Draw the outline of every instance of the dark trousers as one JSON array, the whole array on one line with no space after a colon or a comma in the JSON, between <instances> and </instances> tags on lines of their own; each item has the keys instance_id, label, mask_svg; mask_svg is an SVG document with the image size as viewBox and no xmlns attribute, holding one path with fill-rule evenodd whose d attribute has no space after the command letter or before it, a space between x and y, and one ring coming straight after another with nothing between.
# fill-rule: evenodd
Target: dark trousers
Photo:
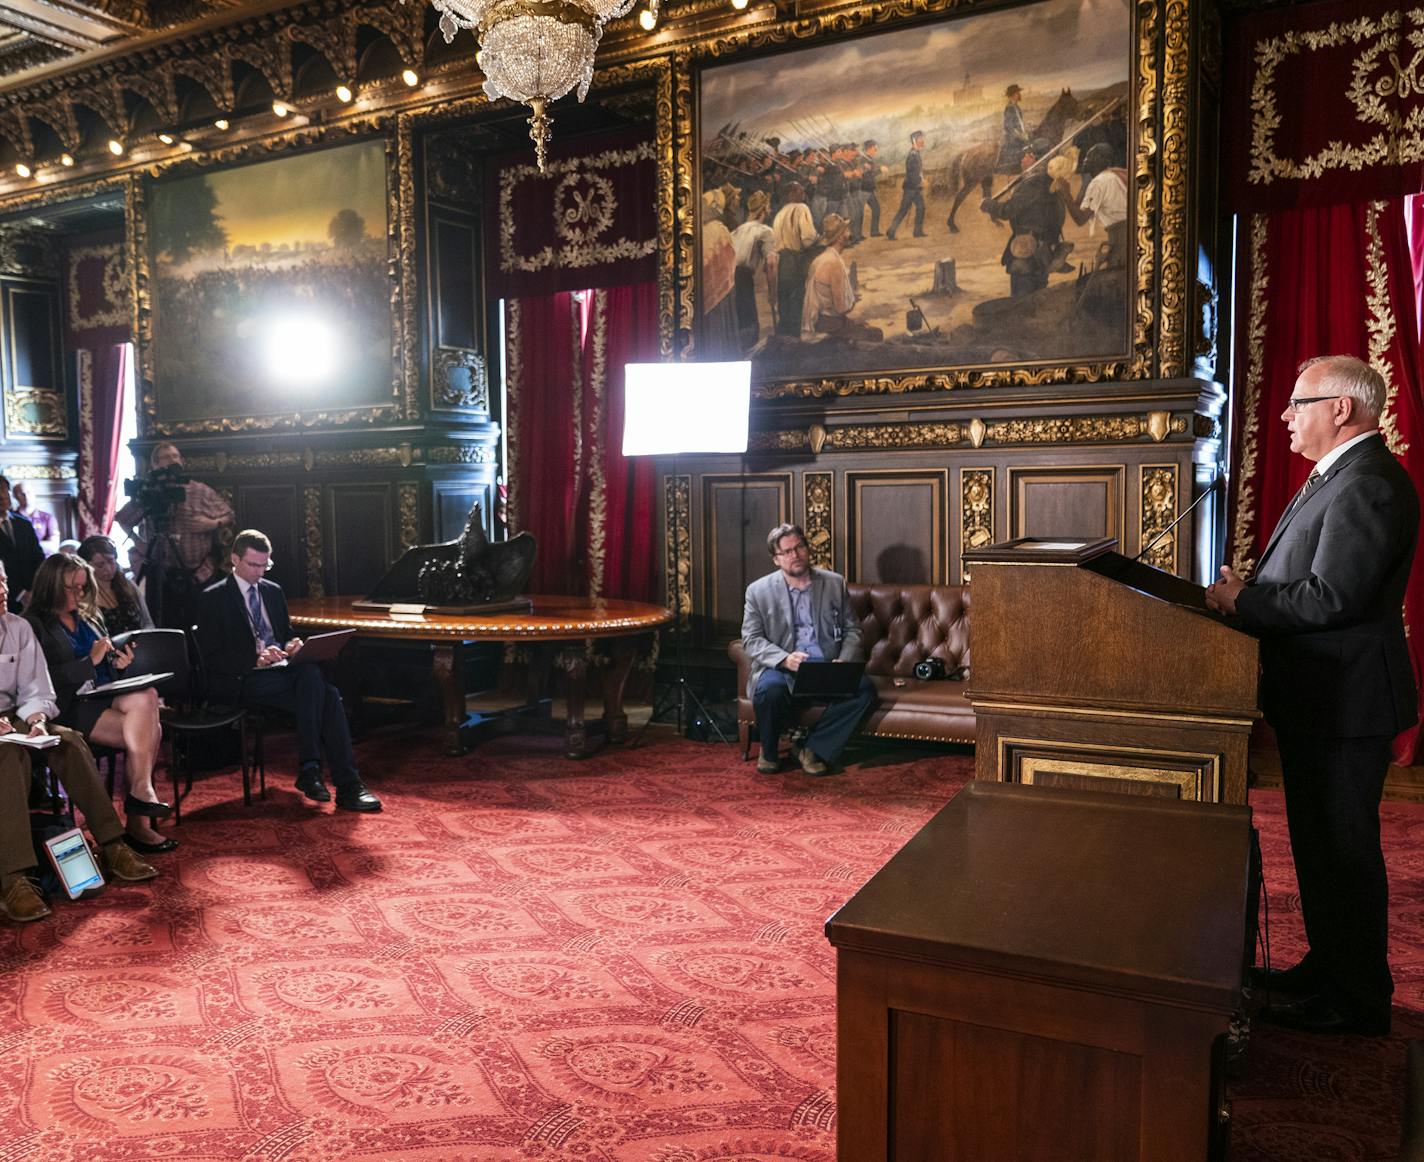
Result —
<instances>
[{"instance_id":1,"label":"dark trousers","mask_svg":"<svg viewBox=\"0 0 1424 1162\"><path fill-rule=\"evenodd\" d=\"M922 236L924 232L923 228L925 213L925 203L922 190L904 190L900 205L890 225L887 233L893 235L913 206L915 213L913 231L914 236Z\"/></svg>"},{"instance_id":2,"label":"dark trousers","mask_svg":"<svg viewBox=\"0 0 1424 1162\"><path fill-rule=\"evenodd\" d=\"M1379 806L1390 757L1391 737L1334 738L1278 731L1289 831L1309 949L1306 960L1311 975L1338 1010L1367 1017L1388 1016L1394 986L1387 962L1388 884L1380 837Z\"/></svg>"},{"instance_id":3,"label":"dark trousers","mask_svg":"<svg viewBox=\"0 0 1424 1162\"><path fill-rule=\"evenodd\" d=\"M830 701L808 736L805 744L826 763L836 761L865 714L876 701L876 692L868 678L863 677L855 695ZM753 702L762 754L769 758L777 756L780 736L784 729L795 721L799 711L791 686L792 675L780 670L768 669L759 676Z\"/></svg>"},{"instance_id":4,"label":"dark trousers","mask_svg":"<svg viewBox=\"0 0 1424 1162\"><path fill-rule=\"evenodd\" d=\"M91 834L101 846L121 837L123 830L90 751L80 735L70 729L52 724L48 730L62 739L60 745L41 752L59 779L74 806L80 811ZM0 873L13 873L35 866L35 853L30 834L28 800L31 778L31 750L15 745L0 746Z\"/></svg>"},{"instance_id":5,"label":"dark trousers","mask_svg":"<svg viewBox=\"0 0 1424 1162\"><path fill-rule=\"evenodd\" d=\"M327 681L320 667L314 664L296 664L277 669L259 671L249 675L243 685L243 698L247 705L280 709L296 717L299 762L303 765L319 763L324 752L333 783L338 787L359 781L359 773L355 765L349 729L339 691Z\"/></svg>"},{"instance_id":6,"label":"dark trousers","mask_svg":"<svg viewBox=\"0 0 1424 1162\"><path fill-rule=\"evenodd\" d=\"M880 204L876 193L867 191L865 195L865 204L870 210L870 225L869 232L871 236L878 236L880 232Z\"/></svg>"}]
</instances>

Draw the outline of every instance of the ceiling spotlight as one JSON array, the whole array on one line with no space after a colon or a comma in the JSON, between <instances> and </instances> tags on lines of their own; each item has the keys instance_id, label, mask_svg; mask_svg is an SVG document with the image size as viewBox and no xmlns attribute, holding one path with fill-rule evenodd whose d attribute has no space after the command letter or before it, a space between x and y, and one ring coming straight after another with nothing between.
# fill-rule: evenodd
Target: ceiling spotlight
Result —
<instances>
[{"instance_id":1,"label":"ceiling spotlight","mask_svg":"<svg viewBox=\"0 0 1424 1162\"><path fill-rule=\"evenodd\" d=\"M731 6L734 10L741 11L745 10L747 8L749 0L730 0Z\"/></svg>"},{"instance_id":2,"label":"ceiling spotlight","mask_svg":"<svg viewBox=\"0 0 1424 1162\"><path fill-rule=\"evenodd\" d=\"M124 145L118 139L110 138L107 144L108 149L111 154L115 156L122 156L124 152Z\"/></svg>"},{"instance_id":3,"label":"ceiling spotlight","mask_svg":"<svg viewBox=\"0 0 1424 1162\"><path fill-rule=\"evenodd\" d=\"M65 152L60 155L60 162L63 167L71 167L76 163L74 158L69 152Z\"/></svg>"},{"instance_id":4,"label":"ceiling spotlight","mask_svg":"<svg viewBox=\"0 0 1424 1162\"><path fill-rule=\"evenodd\" d=\"M341 84L335 89L335 94L340 101L344 103L348 103L352 101L354 95L352 89L345 84Z\"/></svg>"},{"instance_id":5,"label":"ceiling spotlight","mask_svg":"<svg viewBox=\"0 0 1424 1162\"><path fill-rule=\"evenodd\" d=\"M230 127L230 121L226 118L218 118L213 123L214 127L221 131L227 131Z\"/></svg>"},{"instance_id":6,"label":"ceiling spotlight","mask_svg":"<svg viewBox=\"0 0 1424 1162\"><path fill-rule=\"evenodd\" d=\"M646 31L652 31L655 27L657 22L657 18L651 8L645 8L639 15L639 22L642 28Z\"/></svg>"},{"instance_id":7,"label":"ceiling spotlight","mask_svg":"<svg viewBox=\"0 0 1424 1162\"><path fill-rule=\"evenodd\" d=\"M274 101L271 107L274 114L278 117L286 117L291 111L289 106L283 102L279 101Z\"/></svg>"},{"instance_id":8,"label":"ceiling spotlight","mask_svg":"<svg viewBox=\"0 0 1424 1162\"><path fill-rule=\"evenodd\" d=\"M161 132L157 134L157 139L166 146L170 146L174 144L175 140L174 136L166 132Z\"/></svg>"},{"instance_id":9,"label":"ceiling spotlight","mask_svg":"<svg viewBox=\"0 0 1424 1162\"><path fill-rule=\"evenodd\" d=\"M15 165L15 171L18 176L22 178L30 178L33 171L29 165L22 162Z\"/></svg>"},{"instance_id":10,"label":"ceiling spotlight","mask_svg":"<svg viewBox=\"0 0 1424 1162\"><path fill-rule=\"evenodd\" d=\"M420 82L419 76L415 70L410 68L406 68L401 72L401 77L405 84L410 87L416 87Z\"/></svg>"}]
</instances>

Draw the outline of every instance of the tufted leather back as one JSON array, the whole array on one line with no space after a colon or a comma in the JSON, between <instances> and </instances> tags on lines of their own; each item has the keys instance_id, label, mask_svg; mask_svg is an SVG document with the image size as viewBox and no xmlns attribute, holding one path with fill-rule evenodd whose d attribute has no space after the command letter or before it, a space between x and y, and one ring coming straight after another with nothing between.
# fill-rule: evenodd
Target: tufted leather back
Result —
<instances>
[{"instance_id":1,"label":"tufted leather back","mask_svg":"<svg viewBox=\"0 0 1424 1162\"><path fill-rule=\"evenodd\" d=\"M942 659L948 672L970 663L970 596L968 587L878 584L869 586L850 584L847 592L861 624L868 673L885 677L912 677L915 664L931 656Z\"/></svg>"}]
</instances>

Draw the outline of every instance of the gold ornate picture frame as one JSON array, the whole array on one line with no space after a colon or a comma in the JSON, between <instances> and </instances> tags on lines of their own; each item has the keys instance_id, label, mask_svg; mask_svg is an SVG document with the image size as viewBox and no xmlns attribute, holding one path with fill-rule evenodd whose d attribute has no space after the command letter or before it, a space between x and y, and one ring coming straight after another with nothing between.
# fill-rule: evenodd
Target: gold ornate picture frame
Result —
<instances>
[{"instance_id":1,"label":"gold ornate picture frame","mask_svg":"<svg viewBox=\"0 0 1424 1162\"><path fill-rule=\"evenodd\" d=\"M1123 350L1110 357L1012 360L809 374L768 374L754 365L754 394L763 399L899 394L1012 385L1050 385L1173 377L1190 373L1186 349L1189 253L1187 203L1190 48L1193 26L1188 6L1161 0L1123 5L1127 23L1124 106L1128 137L1125 163L1129 217ZM969 15L1006 21L1003 34L1011 37L1014 17L1051 0L995 12L970 0L923 0L876 8L851 4L828 6L807 19L764 23L698 40L679 54L673 87L674 163L676 169L678 322L684 336L697 336L703 243L702 222L710 211L704 200L701 148L708 130L702 102L704 78L722 65L748 62L782 50L837 43L838 34L889 30ZM973 194L960 206L959 215L980 213ZM881 193L882 219L896 212ZM751 135L746 125L732 123L731 134ZM1077 175L1069 178L1074 196L1081 190ZM947 227L942 210L936 224L942 235ZM1028 61L1022 75L1035 75L1035 63ZM931 206L925 222L935 224Z\"/></svg>"},{"instance_id":2,"label":"gold ornate picture frame","mask_svg":"<svg viewBox=\"0 0 1424 1162\"><path fill-rule=\"evenodd\" d=\"M200 162L174 163L130 179L126 189L126 231L133 282L133 323L140 381L140 423L146 435L210 434L222 431L275 431L372 425L417 418L420 414L416 352L413 198L414 180L410 117L379 117L327 131L301 131L211 154ZM330 399L302 407L296 392L253 395L236 383L217 399L200 400L180 414L163 402L170 385L157 383L156 331L164 325L155 312L156 267L154 250L162 242L153 237L153 198L155 185L170 178L222 173L237 166L310 159L313 152L356 147L380 151L384 176L381 221L364 223L362 247L381 252L380 286L367 289L380 294L383 315L389 319L389 332L380 335L380 367L388 368L353 407L345 390L333 391ZM191 385L173 384L173 390L191 389Z\"/></svg>"}]
</instances>

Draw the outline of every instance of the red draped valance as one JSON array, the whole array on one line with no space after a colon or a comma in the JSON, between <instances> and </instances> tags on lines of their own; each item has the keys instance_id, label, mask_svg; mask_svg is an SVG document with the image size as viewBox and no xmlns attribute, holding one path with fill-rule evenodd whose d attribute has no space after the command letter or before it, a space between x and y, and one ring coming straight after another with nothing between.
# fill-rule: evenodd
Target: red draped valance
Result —
<instances>
[{"instance_id":1,"label":"red draped valance","mask_svg":"<svg viewBox=\"0 0 1424 1162\"><path fill-rule=\"evenodd\" d=\"M1222 117L1225 209L1242 213L1396 197L1424 190L1424 8L1395 0L1330 0L1305 7L1287 7L1240 17L1227 31L1228 76Z\"/></svg>"},{"instance_id":2,"label":"red draped valance","mask_svg":"<svg viewBox=\"0 0 1424 1162\"><path fill-rule=\"evenodd\" d=\"M529 150L492 160L486 190L488 254L486 286L491 297L530 298L571 291L655 281L658 230L656 200L657 170L653 142L644 135L620 134L576 141L552 148L546 173L540 173Z\"/></svg>"}]
</instances>

